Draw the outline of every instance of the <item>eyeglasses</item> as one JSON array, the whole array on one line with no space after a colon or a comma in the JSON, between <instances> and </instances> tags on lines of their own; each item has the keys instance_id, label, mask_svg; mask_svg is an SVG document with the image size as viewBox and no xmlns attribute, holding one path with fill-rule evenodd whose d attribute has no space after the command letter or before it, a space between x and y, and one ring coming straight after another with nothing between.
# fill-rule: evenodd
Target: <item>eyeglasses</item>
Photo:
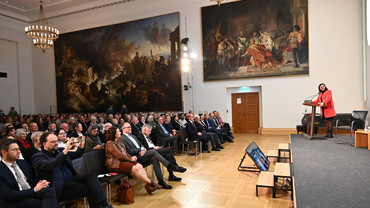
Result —
<instances>
[{"instance_id":1,"label":"eyeglasses","mask_svg":"<svg viewBox=\"0 0 370 208\"><path fill-rule=\"evenodd\" d=\"M122 127L125 128L130 128L131 130L131 127Z\"/></svg>"},{"instance_id":2,"label":"eyeglasses","mask_svg":"<svg viewBox=\"0 0 370 208\"><path fill-rule=\"evenodd\" d=\"M63 135L68 133L64 132L63 133L59 133L59 135Z\"/></svg>"}]
</instances>

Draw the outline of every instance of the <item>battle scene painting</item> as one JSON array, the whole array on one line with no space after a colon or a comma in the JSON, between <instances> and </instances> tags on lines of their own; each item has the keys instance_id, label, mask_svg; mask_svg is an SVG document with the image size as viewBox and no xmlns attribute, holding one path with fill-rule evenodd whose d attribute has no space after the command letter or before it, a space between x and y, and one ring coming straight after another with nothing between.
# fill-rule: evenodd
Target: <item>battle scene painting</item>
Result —
<instances>
[{"instance_id":1,"label":"battle scene painting","mask_svg":"<svg viewBox=\"0 0 370 208\"><path fill-rule=\"evenodd\" d=\"M55 43L55 56L58 112L62 113L75 112L105 112L108 107L112 105L119 110L122 104L126 104L128 109L132 112L165 111L169 110L174 111L182 110L181 72L179 62L180 53L179 20L179 12L113 25L62 34Z\"/></svg>"},{"instance_id":2,"label":"battle scene painting","mask_svg":"<svg viewBox=\"0 0 370 208\"><path fill-rule=\"evenodd\" d=\"M309 70L308 47L309 43L308 34L308 21L307 0L245 0L206 7L201 8L202 22L203 54L203 73L204 81L211 81L237 79L278 76L299 75L309 75Z\"/></svg>"}]
</instances>

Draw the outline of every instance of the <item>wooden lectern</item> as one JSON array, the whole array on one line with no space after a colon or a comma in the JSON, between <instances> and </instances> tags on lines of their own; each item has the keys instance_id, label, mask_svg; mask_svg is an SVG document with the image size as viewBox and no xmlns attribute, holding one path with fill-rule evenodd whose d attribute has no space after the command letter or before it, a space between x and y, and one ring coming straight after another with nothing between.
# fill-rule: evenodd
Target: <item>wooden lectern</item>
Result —
<instances>
[{"instance_id":1,"label":"wooden lectern","mask_svg":"<svg viewBox=\"0 0 370 208\"><path fill-rule=\"evenodd\" d=\"M310 106L312 107L311 116L311 121L309 122L307 122L307 134L304 134L304 137L311 140L312 139L326 139L326 137L318 136L314 136L313 131L314 133L314 123L316 112L316 107L320 107L320 104L318 103L304 103L302 104L306 106ZM325 107L328 105L324 105L321 107Z\"/></svg>"}]
</instances>

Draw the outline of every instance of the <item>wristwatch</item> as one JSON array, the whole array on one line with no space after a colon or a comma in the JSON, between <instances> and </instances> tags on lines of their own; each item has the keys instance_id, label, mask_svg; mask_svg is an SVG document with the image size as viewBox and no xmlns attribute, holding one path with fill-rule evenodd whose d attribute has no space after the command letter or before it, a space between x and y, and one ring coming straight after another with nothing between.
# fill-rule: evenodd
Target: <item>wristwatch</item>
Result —
<instances>
[{"instance_id":1,"label":"wristwatch","mask_svg":"<svg viewBox=\"0 0 370 208\"><path fill-rule=\"evenodd\" d=\"M143 147L141 147L141 151L144 151L146 149Z\"/></svg>"}]
</instances>

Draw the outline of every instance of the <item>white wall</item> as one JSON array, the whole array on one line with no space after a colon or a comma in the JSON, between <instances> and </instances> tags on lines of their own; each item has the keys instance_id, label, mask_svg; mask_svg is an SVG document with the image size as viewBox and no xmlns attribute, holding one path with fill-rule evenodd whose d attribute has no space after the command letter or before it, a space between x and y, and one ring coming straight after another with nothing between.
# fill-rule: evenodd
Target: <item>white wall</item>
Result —
<instances>
[{"instance_id":1,"label":"white wall","mask_svg":"<svg viewBox=\"0 0 370 208\"><path fill-rule=\"evenodd\" d=\"M302 104L304 98L317 92L317 85L322 82L326 83L329 89L333 90L334 101L337 112L350 112L354 109L365 109L367 105L363 102L362 81L362 17L361 0L309 0L310 75L251 79L233 81L203 82L202 61L200 57L193 62L193 69L190 78L193 89L183 92L184 111L190 110L194 104L194 112L203 111L219 110L222 116L231 122L231 114L229 93L231 89L250 86L260 86L261 94L261 114L262 128L294 128L300 121L305 108ZM136 0L136 1L123 4L115 8L108 7L103 9L86 12L49 21L50 25L57 27L62 33L134 20L180 11L180 22L181 38L189 37L191 50L201 56L202 50L200 8L214 3L204 0L154 0L150 1ZM31 107L36 112L49 112L49 106L56 104L53 50L49 50L44 54L37 50L32 50L32 59L35 105ZM187 36L185 32L185 17L187 17ZM182 77L182 83L186 83L186 76ZM28 99L32 100L33 95L29 94ZM18 36L25 36L23 32ZM28 87L21 84L21 88ZM0 37L3 38L2 31Z\"/></svg>"},{"instance_id":2,"label":"white wall","mask_svg":"<svg viewBox=\"0 0 370 208\"><path fill-rule=\"evenodd\" d=\"M3 109L6 114L8 113L11 106L14 106L18 113L27 114L35 111L32 65L31 41L24 33L25 23L0 16L0 39L2 39L2 47L7 47L0 50L5 53L0 56L1 62L0 71L13 70L8 73L8 79L0 78L1 85L0 92L0 109ZM3 63L9 64L5 70ZM12 85L7 85L7 82L12 82Z\"/></svg>"}]
</instances>

